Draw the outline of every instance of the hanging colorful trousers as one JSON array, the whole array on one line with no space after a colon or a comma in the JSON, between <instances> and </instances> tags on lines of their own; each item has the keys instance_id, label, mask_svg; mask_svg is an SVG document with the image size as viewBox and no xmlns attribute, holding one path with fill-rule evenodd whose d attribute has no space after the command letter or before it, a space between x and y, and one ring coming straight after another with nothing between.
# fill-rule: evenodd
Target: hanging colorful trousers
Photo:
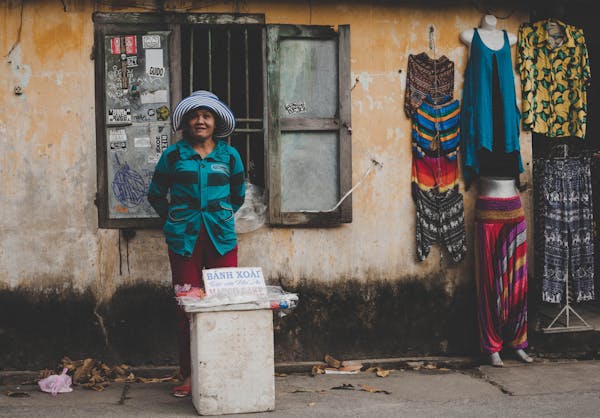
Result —
<instances>
[{"instance_id":1,"label":"hanging colorful trousers","mask_svg":"<svg viewBox=\"0 0 600 418\"><path fill-rule=\"evenodd\" d=\"M563 159L549 159L541 161L543 177L542 183L544 238L543 248L544 258L542 299L546 302L559 303L564 301L567 278L571 281L574 299L579 302L595 299L594 282L594 252L593 207L590 157L571 157Z\"/></svg>"},{"instance_id":2,"label":"hanging colorful trousers","mask_svg":"<svg viewBox=\"0 0 600 418\"><path fill-rule=\"evenodd\" d=\"M424 261L428 257L432 244L442 244L446 249L455 263L463 260L466 254L466 233L464 221L464 206L462 194L453 189L441 193L434 190L423 190L417 188L413 190L413 195L416 206L416 244L417 256L420 261Z\"/></svg>"},{"instance_id":3,"label":"hanging colorful trousers","mask_svg":"<svg viewBox=\"0 0 600 418\"><path fill-rule=\"evenodd\" d=\"M476 203L475 260L478 307L478 316L481 350L488 354L500 351L505 345L513 349L527 348L527 302L528 280L527 274L526 225L524 213L519 195L508 198L479 197Z\"/></svg>"}]
</instances>

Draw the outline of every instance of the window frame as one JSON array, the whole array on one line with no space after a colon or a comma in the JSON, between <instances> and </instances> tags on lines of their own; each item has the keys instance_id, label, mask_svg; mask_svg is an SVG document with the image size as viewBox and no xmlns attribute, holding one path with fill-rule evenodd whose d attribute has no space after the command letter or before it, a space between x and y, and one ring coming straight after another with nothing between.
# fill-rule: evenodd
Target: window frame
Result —
<instances>
[{"instance_id":1,"label":"window frame","mask_svg":"<svg viewBox=\"0 0 600 418\"><path fill-rule=\"evenodd\" d=\"M265 28L265 59L267 80L264 85L266 102L265 106L267 149L266 164L268 171L266 178L268 202L269 226L317 227L329 227L352 222L352 195L348 195L334 211L282 211L281 159L281 132L305 132L316 131L338 132L338 159L339 169L338 190L340 199L352 186L351 125L350 77L350 25L339 25L337 32L330 26L269 24ZM336 37L338 53L338 112L334 118L320 119L286 120L279 113L280 105L277 91L279 84L279 46L282 39L331 39Z\"/></svg>"},{"instance_id":2,"label":"window frame","mask_svg":"<svg viewBox=\"0 0 600 418\"><path fill-rule=\"evenodd\" d=\"M170 90L169 94L171 106L180 101L182 97L182 74L180 49L182 26L200 24L265 24L264 15L258 14L194 13L123 13L95 12L92 16L94 27L94 47L91 55L94 60L95 82L95 122L96 144L97 188L94 202L98 210L98 222L99 228L113 229L156 229L162 227L163 222L159 217L143 218L109 218L108 195L109 191L107 166L108 160L106 151L107 141L105 134L107 126L104 113L105 105L105 69L104 36L109 35L116 35L139 34L144 32L161 31L169 31L169 46ZM178 138L173 136L170 143L174 143Z\"/></svg>"},{"instance_id":3,"label":"window frame","mask_svg":"<svg viewBox=\"0 0 600 418\"><path fill-rule=\"evenodd\" d=\"M94 202L98 209L98 228L117 229L125 228L140 229L154 229L162 227L162 221L159 217L147 218L109 218L108 201L109 190L107 164L108 163L105 112L105 65L104 36L109 35L123 35L157 31L169 31L170 102L172 106L182 99L182 61L180 52L182 31L184 25L258 24L263 26L262 48L263 52L263 137L265 190L269 207L268 226L293 226L328 227L352 222L352 196L348 195L335 211L311 213L303 212L281 212L281 183L278 176L281 162L277 153L280 139L278 115L272 113L273 105L272 87L277 76L270 73L269 64L272 52L268 48L267 33L270 28L277 28L285 34L290 30L306 34L336 36L338 48L338 113L335 119L338 135L339 195L343 196L352 187L350 91L350 40L349 25L340 25L337 32L330 26L265 24L265 16L260 14L194 13L117 13L95 12L92 17L94 24L94 48L91 55L95 62L95 114L97 181L97 191ZM173 136L170 143L179 139Z\"/></svg>"}]
</instances>

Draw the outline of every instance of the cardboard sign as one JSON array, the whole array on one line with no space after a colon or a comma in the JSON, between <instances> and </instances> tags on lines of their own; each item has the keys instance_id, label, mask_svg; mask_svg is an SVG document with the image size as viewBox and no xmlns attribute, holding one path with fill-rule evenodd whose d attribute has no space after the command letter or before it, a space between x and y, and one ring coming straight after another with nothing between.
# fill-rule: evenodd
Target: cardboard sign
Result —
<instances>
[{"instance_id":1,"label":"cardboard sign","mask_svg":"<svg viewBox=\"0 0 600 418\"><path fill-rule=\"evenodd\" d=\"M267 296L267 291L261 267L245 267L243 268L223 268L207 269L203 270L203 278L207 297L215 294L236 295L246 295Z\"/></svg>"}]
</instances>

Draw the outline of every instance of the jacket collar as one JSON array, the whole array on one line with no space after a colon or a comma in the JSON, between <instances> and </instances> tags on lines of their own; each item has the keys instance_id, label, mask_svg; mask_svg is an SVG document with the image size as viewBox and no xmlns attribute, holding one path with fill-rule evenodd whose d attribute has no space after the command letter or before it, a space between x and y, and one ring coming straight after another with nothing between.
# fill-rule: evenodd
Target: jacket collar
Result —
<instances>
[{"instance_id":1,"label":"jacket collar","mask_svg":"<svg viewBox=\"0 0 600 418\"><path fill-rule=\"evenodd\" d=\"M546 46L550 48L549 38L549 34L547 30L547 23L553 22L559 25L563 29L566 38L566 42L562 44L559 48L566 47L575 47L575 43L573 33L576 29L571 25L566 24L560 20L556 19L548 18L534 23L535 32L537 36L536 39L536 47L542 47Z\"/></svg>"},{"instance_id":2,"label":"jacket collar","mask_svg":"<svg viewBox=\"0 0 600 418\"><path fill-rule=\"evenodd\" d=\"M229 154L227 148L227 143L223 140L216 140L216 144L214 149L211 153L206 156L206 159L228 163L229 159ZM182 139L177 142L177 145L181 159L199 159L200 157L198 153L194 150L187 140Z\"/></svg>"}]
</instances>

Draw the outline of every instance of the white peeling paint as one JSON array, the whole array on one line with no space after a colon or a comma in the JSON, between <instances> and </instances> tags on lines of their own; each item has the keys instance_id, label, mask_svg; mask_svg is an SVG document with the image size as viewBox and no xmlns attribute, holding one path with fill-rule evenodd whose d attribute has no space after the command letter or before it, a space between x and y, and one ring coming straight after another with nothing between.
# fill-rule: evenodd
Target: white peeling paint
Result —
<instances>
[{"instance_id":1,"label":"white peeling paint","mask_svg":"<svg viewBox=\"0 0 600 418\"><path fill-rule=\"evenodd\" d=\"M22 55L21 46L17 45L10 54L9 59L10 64L12 73L16 79L19 86L24 89L29 83L32 73L31 67L28 65L22 63Z\"/></svg>"},{"instance_id":2,"label":"white peeling paint","mask_svg":"<svg viewBox=\"0 0 600 418\"><path fill-rule=\"evenodd\" d=\"M354 100L352 104L354 105L352 106L356 108L353 110L359 113L362 113L363 111L363 104L362 100Z\"/></svg>"},{"instance_id":3,"label":"white peeling paint","mask_svg":"<svg viewBox=\"0 0 600 418\"><path fill-rule=\"evenodd\" d=\"M353 77L356 79L357 78L359 79L359 83L367 92L369 89L370 84L373 80L373 78L370 72L362 72L357 74Z\"/></svg>"}]
</instances>

